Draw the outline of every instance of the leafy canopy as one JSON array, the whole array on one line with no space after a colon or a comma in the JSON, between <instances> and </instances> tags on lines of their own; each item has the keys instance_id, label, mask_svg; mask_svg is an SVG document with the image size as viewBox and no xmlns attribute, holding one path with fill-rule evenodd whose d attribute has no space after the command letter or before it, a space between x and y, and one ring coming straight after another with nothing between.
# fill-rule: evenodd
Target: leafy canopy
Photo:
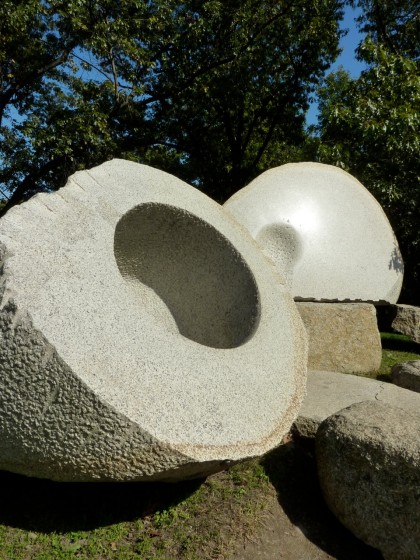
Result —
<instances>
[{"instance_id":1,"label":"leafy canopy","mask_svg":"<svg viewBox=\"0 0 420 560\"><path fill-rule=\"evenodd\" d=\"M381 2L374 0L364 0L357 3L365 10L359 22L368 35L358 48L358 57L368 65L358 79L353 79L342 69L329 75L319 91L320 107L318 156L320 160L341 166L359 178L381 203L391 221L401 247L405 263L405 282L402 297L411 302L419 303L420 260L420 86L418 33L420 16L420 5L412 0L399 3L397 8L394 2Z\"/></svg>"},{"instance_id":2,"label":"leafy canopy","mask_svg":"<svg viewBox=\"0 0 420 560\"><path fill-rule=\"evenodd\" d=\"M5 0L0 27L0 183L4 193L12 193L7 208L38 191L57 189L74 170L93 166L113 157L123 157L158 166L192 182L217 199L225 198L267 167L301 156L304 137L304 116L309 96L338 52L338 23L342 15L343 0L270 0L188 1L181 4L172 0L105 0L29 1Z\"/></svg>"}]
</instances>

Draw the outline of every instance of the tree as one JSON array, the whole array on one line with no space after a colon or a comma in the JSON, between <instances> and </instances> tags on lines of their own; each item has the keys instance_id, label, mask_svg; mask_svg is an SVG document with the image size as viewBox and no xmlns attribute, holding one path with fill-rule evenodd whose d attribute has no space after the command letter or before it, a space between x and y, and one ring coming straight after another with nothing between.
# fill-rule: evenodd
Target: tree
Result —
<instances>
[{"instance_id":1,"label":"tree","mask_svg":"<svg viewBox=\"0 0 420 560\"><path fill-rule=\"evenodd\" d=\"M365 0L358 3L365 10L359 21L363 29L369 33L358 49L358 57L367 63L367 69L363 71L358 79L351 79L347 73L341 70L328 76L323 87L319 90L320 104L318 159L341 166L360 179L381 203L390 220L399 241L405 264L405 277L402 298L411 303L419 303L420 261L420 167L418 155L420 148L420 81L418 51L419 47L414 30L419 24L420 5L412 0L399 3L398 14L394 3Z\"/></svg>"},{"instance_id":2,"label":"tree","mask_svg":"<svg viewBox=\"0 0 420 560\"><path fill-rule=\"evenodd\" d=\"M61 186L69 174L78 169L92 166L112 157L123 157L151 164L179 175L218 199L226 198L266 167L284 162L292 154L296 158L304 138L304 116L309 96L338 52L338 22L342 15L342 0L270 0L188 1L180 4L172 0L118 0L18 1L7 0L0 31L0 107L6 117L1 123L0 182L4 192L12 193L7 208L39 190L52 190Z\"/></svg>"},{"instance_id":3,"label":"tree","mask_svg":"<svg viewBox=\"0 0 420 560\"><path fill-rule=\"evenodd\" d=\"M287 161L291 153L296 152L305 139L304 118L310 93L338 52L338 21L342 14L340 2L297 1L289 2L247 0L242 2L192 3L182 12L186 22L176 40L160 62L160 71L156 89L160 95L155 107L155 120L162 129L161 146L174 150L179 156L178 174L201 188L218 200L225 199L266 168ZM177 96L165 95L175 86ZM153 163L155 152L150 156Z\"/></svg>"},{"instance_id":4,"label":"tree","mask_svg":"<svg viewBox=\"0 0 420 560\"><path fill-rule=\"evenodd\" d=\"M3 16L0 22L0 182L4 192L12 195L3 211L38 191L58 188L73 171L99 162L113 156L118 135L114 129L113 119L130 98L142 90L134 82L136 77L132 72L133 86L122 83L116 73L114 49L118 46L121 53L143 55L145 72L149 71L152 63L143 49L134 42L134 32L137 28L147 30L153 28L155 33L161 32L161 18L153 19L157 4L150 8L149 3L106 0L99 2L88 0L51 1L37 0L6 0L3 6ZM102 61L97 60L96 53L102 56Z\"/></svg>"}]
</instances>

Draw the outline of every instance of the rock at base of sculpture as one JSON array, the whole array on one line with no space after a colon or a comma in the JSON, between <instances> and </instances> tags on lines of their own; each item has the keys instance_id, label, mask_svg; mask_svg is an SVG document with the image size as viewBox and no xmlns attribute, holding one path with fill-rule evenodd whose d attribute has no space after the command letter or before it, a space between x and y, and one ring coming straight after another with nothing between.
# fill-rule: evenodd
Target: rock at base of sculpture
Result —
<instances>
[{"instance_id":1,"label":"rock at base of sculpture","mask_svg":"<svg viewBox=\"0 0 420 560\"><path fill-rule=\"evenodd\" d=\"M417 560L420 556L420 510L419 506L420 486L420 416L397 408L370 401L355 404L330 417L321 424L316 437L316 454L320 484L327 504L340 521L359 538L381 551L386 560Z\"/></svg>"},{"instance_id":2,"label":"rock at base of sculpture","mask_svg":"<svg viewBox=\"0 0 420 560\"><path fill-rule=\"evenodd\" d=\"M114 480L175 480L204 476L243 459L263 454L279 444L299 411L306 385L306 335L292 298L253 241L219 205L189 185L164 172L131 162L114 160L88 171L77 172L57 193L38 195L7 213L0 222L2 300L0 311L0 468L26 475L65 481Z\"/></svg>"},{"instance_id":3,"label":"rock at base of sculpture","mask_svg":"<svg viewBox=\"0 0 420 560\"><path fill-rule=\"evenodd\" d=\"M375 371L379 369L382 357L380 336L377 325L375 306L370 304L352 303L345 304L339 303L297 302L297 307L305 326L308 336L309 345L308 364L309 369L341 372L345 373L366 372Z\"/></svg>"},{"instance_id":4,"label":"rock at base of sculpture","mask_svg":"<svg viewBox=\"0 0 420 560\"><path fill-rule=\"evenodd\" d=\"M401 304L395 304L397 305L379 306L378 309L378 316L381 322L379 322L381 330L387 331L392 329L411 338L415 342L420 343L420 307Z\"/></svg>"},{"instance_id":5,"label":"rock at base of sculpture","mask_svg":"<svg viewBox=\"0 0 420 560\"><path fill-rule=\"evenodd\" d=\"M420 411L420 394L397 386L391 383L356 375L327 371L308 371L307 393L298 416L293 425L293 434L306 440L313 440L320 425L326 418L351 405L359 402L371 400L382 403L386 406L396 406L413 413Z\"/></svg>"},{"instance_id":6,"label":"rock at base of sculpture","mask_svg":"<svg viewBox=\"0 0 420 560\"><path fill-rule=\"evenodd\" d=\"M240 223L247 229L288 282L293 296L305 300L330 301L380 301L396 303L401 289L403 276L403 263L398 244L387 217L378 203L362 184L349 174L334 166L310 162L299 162L285 165L266 171L230 198L224 205Z\"/></svg>"},{"instance_id":7,"label":"rock at base of sculpture","mask_svg":"<svg viewBox=\"0 0 420 560\"><path fill-rule=\"evenodd\" d=\"M396 364L392 367L391 379L394 384L407 389L420 393L420 360Z\"/></svg>"}]
</instances>

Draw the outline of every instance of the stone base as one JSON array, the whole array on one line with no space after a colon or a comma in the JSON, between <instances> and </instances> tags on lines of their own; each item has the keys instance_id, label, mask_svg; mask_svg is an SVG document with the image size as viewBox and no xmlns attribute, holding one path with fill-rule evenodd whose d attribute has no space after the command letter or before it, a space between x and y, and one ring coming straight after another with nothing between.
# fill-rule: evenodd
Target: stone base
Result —
<instances>
[{"instance_id":1,"label":"stone base","mask_svg":"<svg viewBox=\"0 0 420 560\"><path fill-rule=\"evenodd\" d=\"M324 420L342 409L363 401L374 401L382 403L386 406L400 407L412 413L420 413L420 394L416 392L399 387L391 383L376 380L357 375L345 374L329 371L308 371L307 393L292 430L295 435L306 440L313 440L320 425Z\"/></svg>"},{"instance_id":2,"label":"stone base","mask_svg":"<svg viewBox=\"0 0 420 560\"><path fill-rule=\"evenodd\" d=\"M392 305L378 307L378 315L380 328L385 331L394 330L411 338L415 342L420 343L420 307L400 304Z\"/></svg>"},{"instance_id":3,"label":"stone base","mask_svg":"<svg viewBox=\"0 0 420 560\"><path fill-rule=\"evenodd\" d=\"M377 324L375 307L371 304L359 303L337 303L295 302L304 323L309 338L309 352L308 369L351 373L375 371L379 369L381 362L381 342Z\"/></svg>"},{"instance_id":4,"label":"stone base","mask_svg":"<svg viewBox=\"0 0 420 560\"><path fill-rule=\"evenodd\" d=\"M394 384L407 389L420 393L420 360L419 360L396 364L392 367L391 379Z\"/></svg>"}]
</instances>

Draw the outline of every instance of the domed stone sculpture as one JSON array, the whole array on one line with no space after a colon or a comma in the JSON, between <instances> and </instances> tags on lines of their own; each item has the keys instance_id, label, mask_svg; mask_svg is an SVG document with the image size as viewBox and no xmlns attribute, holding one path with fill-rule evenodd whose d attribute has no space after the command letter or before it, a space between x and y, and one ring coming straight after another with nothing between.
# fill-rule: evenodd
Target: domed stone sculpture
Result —
<instances>
[{"instance_id":1,"label":"domed stone sculpture","mask_svg":"<svg viewBox=\"0 0 420 560\"><path fill-rule=\"evenodd\" d=\"M149 167L115 159L89 171L78 172L56 193L39 195L9 211L0 222L0 238L2 257L2 301L0 315L0 468L27 475L64 481L113 480L174 480L203 476L244 458L262 454L279 443L297 415L304 394L306 362L306 337L291 296L251 239L222 207L177 178Z\"/></svg>"},{"instance_id":2,"label":"domed stone sculpture","mask_svg":"<svg viewBox=\"0 0 420 560\"><path fill-rule=\"evenodd\" d=\"M304 162L284 165L265 172L229 199L224 205L240 223L244 225L281 272L286 275L293 296L297 299L327 301L341 301L396 302L400 293L403 276L403 264L397 241L390 225L381 207L371 194L351 175L336 167L324 164Z\"/></svg>"}]
</instances>

